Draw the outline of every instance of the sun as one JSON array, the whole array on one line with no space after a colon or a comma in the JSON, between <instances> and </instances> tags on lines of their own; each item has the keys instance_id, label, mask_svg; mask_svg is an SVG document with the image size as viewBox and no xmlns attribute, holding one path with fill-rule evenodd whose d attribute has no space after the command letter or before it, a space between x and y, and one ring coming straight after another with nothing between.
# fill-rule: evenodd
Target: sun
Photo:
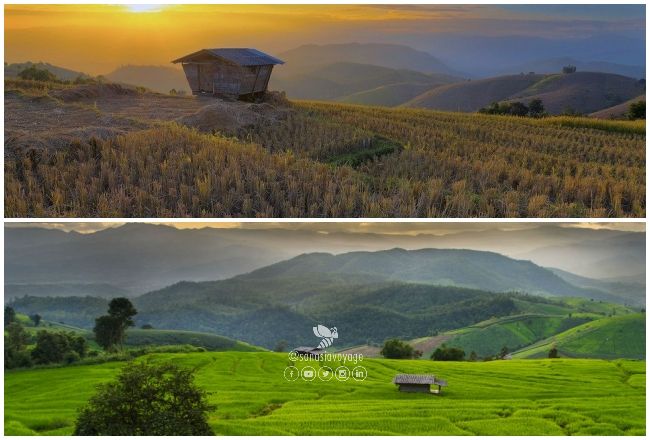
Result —
<instances>
[{"instance_id":1,"label":"sun","mask_svg":"<svg viewBox=\"0 0 650 440\"><path fill-rule=\"evenodd\" d=\"M126 6L130 12L137 13L154 12L158 12L166 5L158 4L129 4L124 6Z\"/></svg>"}]
</instances>

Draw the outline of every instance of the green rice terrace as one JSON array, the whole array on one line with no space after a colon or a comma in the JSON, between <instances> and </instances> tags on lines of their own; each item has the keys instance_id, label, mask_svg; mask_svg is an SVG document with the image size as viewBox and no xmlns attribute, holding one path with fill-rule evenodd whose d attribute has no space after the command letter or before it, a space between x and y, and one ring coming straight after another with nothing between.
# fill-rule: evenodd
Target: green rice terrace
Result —
<instances>
[{"instance_id":1,"label":"green rice terrace","mask_svg":"<svg viewBox=\"0 0 650 440\"><path fill-rule=\"evenodd\" d=\"M369 371L366 381L305 381L301 379L291 382L284 379L283 371L290 363L285 353L224 351L188 353L158 353L145 355L137 359L153 362L169 362L195 370L196 384L210 393L209 399L217 408L210 413L209 422L215 434L228 435L501 435L645 435L645 361L578 359L547 359L482 362L437 362L426 360L398 360L364 359L360 363ZM5 371L5 435L72 435L78 409L94 394L96 386L113 378L126 362L109 362L97 364L12 371ZM449 384L440 395L398 392L391 381L397 373L428 373L445 379Z\"/></svg>"}]
</instances>

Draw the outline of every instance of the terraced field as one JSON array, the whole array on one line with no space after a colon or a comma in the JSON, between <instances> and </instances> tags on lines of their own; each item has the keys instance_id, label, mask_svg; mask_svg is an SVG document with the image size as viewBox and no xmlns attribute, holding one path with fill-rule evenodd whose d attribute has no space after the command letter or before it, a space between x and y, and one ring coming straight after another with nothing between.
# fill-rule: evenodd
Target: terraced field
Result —
<instances>
[{"instance_id":1,"label":"terraced field","mask_svg":"<svg viewBox=\"0 0 650 440\"><path fill-rule=\"evenodd\" d=\"M600 435L645 435L645 362L564 359L522 360L469 363L365 359L361 362L368 371L368 378L364 382L304 381L287 382L282 375L288 363L286 355L274 353L207 352L184 354L155 354L146 356L152 362L168 361L196 369L197 384L212 393L209 398L218 407L210 416L210 423L216 434L235 435L281 435L292 434L315 435L369 435L374 434L451 435L472 434L495 435ZM71 434L77 409L93 394L95 385L111 379L123 363L104 364L7 372L5 376L5 434ZM390 380L398 372L432 373L449 381L449 385L441 396L398 393Z\"/></svg>"},{"instance_id":2,"label":"terraced field","mask_svg":"<svg viewBox=\"0 0 650 440\"><path fill-rule=\"evenodd\" d=\"M584 357L587 353L591 356L607 359L613 357L611 353L617 353L617 356L636 357L640 353L645 353L645 338L638 335L645 335L645 314L632 314L630 315L597 320L580 325L543 340L515 353L513 357L524 358L538 358L546 356L551 347L555 346L562 357Z\"/></svg>"},{"instance_id":3,"label":"terraced field","mask_svg":"<svg viewBox=\"0 0 650 440\"><path fill-rule=\"evenodd\" d=\"M40 82L8 81L6 100L5 216L13 217L73 216L82 217L591 217L645 217L645 121L614 121L574 117L527 118L312 102L269 101L262 104L235 103L168 96L129 89L113 84L72 87Z\"/></svg>"}]
</instances>

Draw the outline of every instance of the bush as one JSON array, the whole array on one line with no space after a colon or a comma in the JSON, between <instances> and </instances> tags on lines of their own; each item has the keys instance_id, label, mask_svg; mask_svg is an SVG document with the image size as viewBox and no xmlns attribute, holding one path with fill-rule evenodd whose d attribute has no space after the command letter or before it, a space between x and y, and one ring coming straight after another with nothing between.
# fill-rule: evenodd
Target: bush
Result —
<instances>
[{"instance_id":1,"label":"bush","mask_svg":"<svg viewBox=\"0 0 650 440\"><path fill-rule=\"evenodd\" d=\"M437 348L432 354L431 359L437 361L462 361L465 357L465 353L462 349L453 347L448 347L443 343L442 346Z\"/></svg>"},{"instance_id":2,"label":"bush","mask_svg":"<svg viewBox=\"0 0 650 440\"><path fill-rule=\"evenodd\" d=\"M43 81L50 81L54 82L57 81L57 77L49 71L45 69L39 69L34 66L25 69L18 73L18 77L22 79L28 80Z\"/></svg>"},{"instance_id":3,"label":"bush","mask_svg":"<svg viewBox=\"0 0 650 440\"><path fill-rule=\"evenodd\" d=\"M631 104L628 111L628 118L632 120L642 119L646 118L645 100L641 100Z\"/></svg>"},{"instance_id":4,"label":"bush","mask_svg":"<svg viewBox=\"0 0 650 440\"><path fill-rule=\"evenodd\" d=\"M171 364L154 365L143 363L133 363L124 367L115 381L99 386L97 393L80 412L75 426L74 435L118 435L122 436L143 435L172 435L176 436L197 435L214 435L207 422L207 412L215 408L207 404L207 393L194 385L193 373L187 369L183 369Z\"/></svg>"},{"instance_id":5,"label":"bush","mask_svg":"<svg viewBox=\"0 0 650 440\"><path fill-rule=\"evenodd\" d=\"M5 368L9 369L13 368L28 367L32 365L31 354L27 351L26 347L29 341L29 336L18 322L13 322L5 328L4 362Z\"/></svg>"},{"instance_id":6,"label":"bush","mask_svg":"<svg viewBox=\"0 0 650 440\"><path fill-rule=\"evenodd\" d=\"M391 359L410 359L414 357L414 350L412 346L398 339L390 339L385 342L383 347L380 353L383 357Z\"/></svg>"},{"instance_id":7,"label":"bush","mask_svg":"<svg viewBox=\"0 0 650 440\"><path fill-rule=\"evenodd\" d=\"M36 345L32 352L32 357L35 363L39 364L62 363L71 363L76 361L85 356L87 349L87 343L83 337L72 333L56 332L58 333L42 330L37 333Z\"/></svg>"}]
</instances>

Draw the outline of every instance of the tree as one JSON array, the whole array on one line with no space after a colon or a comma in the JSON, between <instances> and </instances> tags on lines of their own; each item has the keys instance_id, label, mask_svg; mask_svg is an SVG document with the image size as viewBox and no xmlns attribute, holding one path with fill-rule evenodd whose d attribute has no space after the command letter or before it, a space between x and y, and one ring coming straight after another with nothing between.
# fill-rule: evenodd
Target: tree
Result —
<instances>
[{"instance_id":1,"label":"tree","mask_svg":"<svg viewBox=\"0 0 650 440\"><path fill-rule=\"evenodd\" d=\"M29 341L29 335L20 324L16 322L12 322L5 328L4 364L7 369L24 367L28 367L32 365L31 357L29 352L26 348Z\"/></svg>"},{"instance_id":2,"label":"tree","mask_svg":"<svg viewBox=\"0 0 650 440\"><path fill-rule=\"evenodd\" d=\"M629 106L628 114L628 118L633 120L640 119L645 119L646 117L645 100L641 100L633 103Z\"/></svg>"},{"instance_id":3,"label":"tree","mask_svg":"<svg viewBox=\"0 0 650 440\"><path fill-rule=\"evenodd\" d=\"M500 351L499 353L499 357L500 359L504 359L509 353L509 350L507 346L503 346Z\"/></svg>"},{"instance_id":4,"label":"tree","mask_svg":"<svg viewBox=\"0 0 650 440\"><path fill-rule=\"evenodd\" d=\"M413 358L414 354L414 350L412 346L407 343L395 338L394 339L390 339L385 342L380 352L380 353L384 358L395 359L409 359Z\"/></svg>"},{"instance_id":5,"label":"tree","mask_svg":"<svg viewBox=\"0 0 650 440\"><path fill-rule=\"evenodd\" d=\"M474 362L478 360L478 356L476 352L474 351L473 350L470 354L469 359L467 360Z\"/></svg>"},{"instance_id":6,"label":"tree","mask_svg":"<svg viewBox=\"0 0 650 440\"><path fill-rule=\"evenodd\" d=\"M83 337L73 333L55 332L50 332L42 330L37 333L36 345L31 354L34 362L38 364L61 363L71 363L85 356L87 349L87 343Z\"/></svg>"},{"instance_id":7,"label":"tree","mask_svg":"<svg viewBox=\"0 0 650 440\"><path fill-rule=\"evenodd\" d=\"M538 98L531 100L528 105L528 112L530 117L540 117L544 116L545 112L545 109L542 100Z\"/></svg>"},{"instance_id":8,"label":"tree","mask_svg":"<svg viewBox=\"0 0 650 440\"><path fill-rule=\"evenodd\" d=\"M119 345L123 337L119 320L116 318L109 315L103 315L95 320L95 326L93 330L95 336L95 340L100 346L106 350L108 350L117 345Z\"/></svg>"},{"instance_id":9,"label":"tree","mask_svg":"<svg viewBox=\"0 0 650 440\"><path fill-rule=\"evenodd\" d=\"M133 363L124 367L115 381L99 386L97 393L80 412L75 426L74 435L115 436L153 435L193 436L214 434L207 422L207 412L214 409L207 401L207 393L195 386L193 372L171 364L154 365L145 363Z\"/></svg>"},{"instance_id":10,"label":"tree","mask_svg":"<svg viewBox=\"0 0 650 440\"><path fill-rule=\"evenodd\" d=\"M567 66L563 66L562 71L563 74L570 74L575 73L577 69L576 66L572 65L565 65Z\"/></svg>"},{"instance_id":11,"label":"tree","mask_svg":"<svg viewBox=\"0 0 650 440\"><path fill-rule=\"evenodd\" d=\"M559 356L558 351L556 347L552 347L549 351L548 356L548 358L559 358Z\"/></svg>"},{"instance_id":12,"label":"tree","mask_svg":"<svg viewBox=\"0 0 650 440\"><path fill-rule=\"evenodd\" d=\"M6 306L4 310L4 326L7 327L10 323L14 322L16 318L16 314L14 309L10 306Z\"/></svg>"},{"instance_id":13,"label":"tree","mask_svg":"<svg viewBox=\"0 0 650 440\"><path fill-rule=\"evenodd\" d=\"M39 314L34 314L30 316L30 318L36 327L38 327L42 318Z\"/></svg>"},{"instance_id":14,"label":"tree","mask_svg":"<svg viewBox=\"0 0 650 440\"><path fill-rule=\"evenodd\" d=\"M150 324L145 324L141 326L141 329L146 330L154 329L152 328L154 327Z\"/></svg>"},{"instance_id":15,"label":"tree","mask_svg":"<svg viewBox=\"0 0 650 440\"><path fill-rule=\"evenodd\" d=\"M122 346L127 328L134 325L133 316L137 315L137 311L129 299L121 297L112 299L109 303L108 314L100 317L96 319L94 328L95 338L98 344L107 350L116 346Z\"/></svg>"},{"instance_id":16,"label":"tree","mask_svg":"<svg viewBox=\"0 0 650 440\"><path fill-rule=\"evenodd\" d=\"M462 361L465 357L465 353L462 349L453 347L448 347L444 344L443 344L435 350L431 355L431 359L437 361Z\"/></svg>"},{"instance_id":17,"label":"tree","mask_svg":"<svg viewBox=\"0 0 650 440\"><path fill-rule=\"evenodd\" d=\"M18 77L22 79L28 80L43 81L56 81L57 77L52 73L46 69L40 69L34 66L31 66L18 73Z\"/></svg>"},{"instance_id":18,"label":"tree","mask_svg":"<svg viewBox=\"0 0 650 440\"><path fill-rule=\"evenodd\" d=\"M279 341L278 341L274 349L275 352L284 352L288 349L287 348L288 345L286 340L281 340Z\"/></svg>"},{"instance_id":19,"label":"tree","mask_svg":"<svg viewBox=\"0 0 650 440\"><path fill-rule=\"evenodd\" d=\"M112 299L109 303L108 315L118 318L121 322L124 329L134 325L134 321L132 319L137 313L137 311L129 299L122 297Z\"/></svg>"},{"instance_id":20,"label":"tree","mask_svg":"<svg viewBox=\"0 0 650 440\"><path fill-rule=\"evenodd\" d=\"M511 102L508 111L508 113L514 116L524 116L528 115L529 110L527 106L526 105L522 103L517 101L517 102Z\"/></svg>"}]
</instances>

